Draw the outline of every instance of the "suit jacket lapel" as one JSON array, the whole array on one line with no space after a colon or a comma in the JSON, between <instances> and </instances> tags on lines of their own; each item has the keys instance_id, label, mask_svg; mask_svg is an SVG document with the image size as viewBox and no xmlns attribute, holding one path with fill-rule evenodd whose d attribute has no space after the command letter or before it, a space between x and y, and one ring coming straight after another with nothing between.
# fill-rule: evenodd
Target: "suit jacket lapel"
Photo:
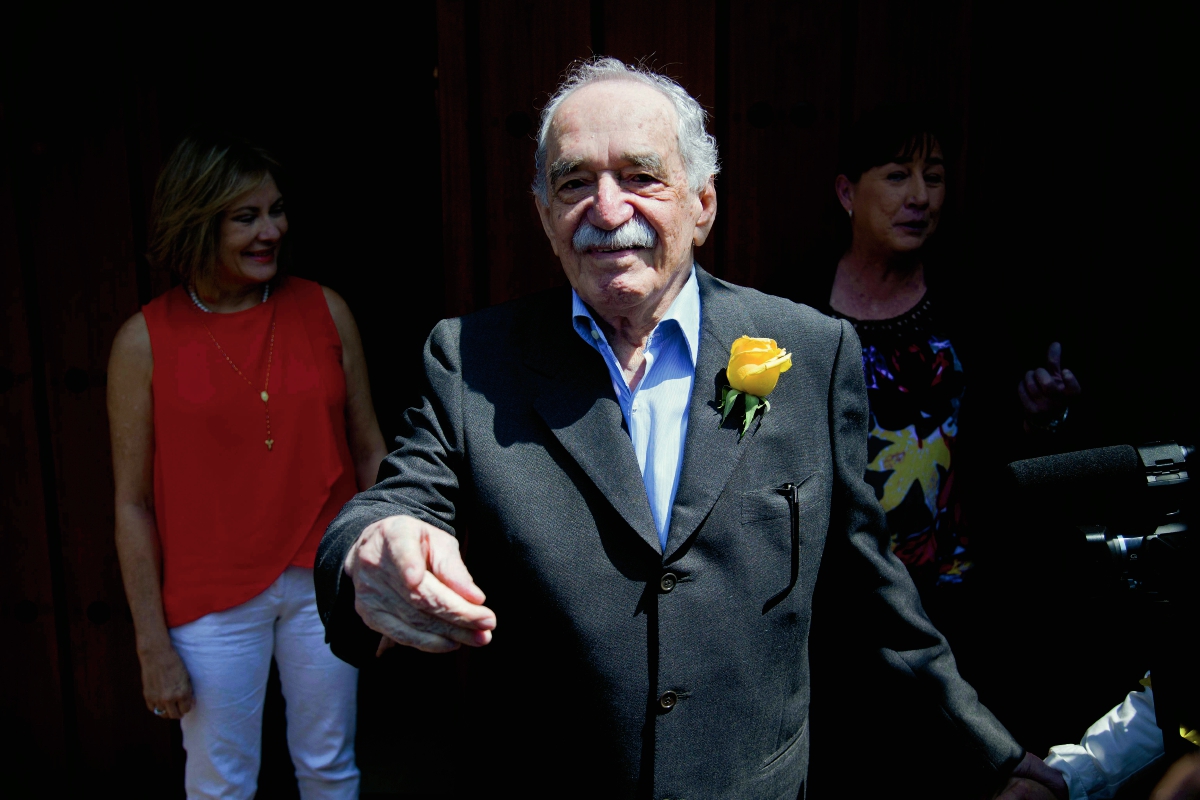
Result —
<instances>
[{"instance_id":1,"label":"suit jacket lapel","mask_svg":"<svg viewBox=\"0 0 1200 800\"><path fill-rule=\"evenodd\" d=\"M561 319L550 322L555 335L539 339L537 347L526 344L526 365L545 375L548 365L554 365L534 398L534 407L559 441L625 521L657 552L662 552L638 462L602 356L582 341L572 328L562 332L570 307L568 302ZM548 341L556 342L548 348Z\"/></svg>"},{"instance_id":2,"label":"suit jacket lapel","mask_svg":"<svg viewBox=\"0 0 1200 800\"><path fill-rule=\"evenodd\" d=\"M732 416L725 426L720 425L720 414L716 408L717 390L727 384L724 374L733 340L742 335L757 336L756 329L741 304L728 289L702 270L696 269L701 301L701 340L697 356L697 369L689 407L689 416L681 472L674 504L664 560L668 560L702 523L715 503L752 440L749 436L739 443L738 430Z\"/></svg>"}]
</instances>

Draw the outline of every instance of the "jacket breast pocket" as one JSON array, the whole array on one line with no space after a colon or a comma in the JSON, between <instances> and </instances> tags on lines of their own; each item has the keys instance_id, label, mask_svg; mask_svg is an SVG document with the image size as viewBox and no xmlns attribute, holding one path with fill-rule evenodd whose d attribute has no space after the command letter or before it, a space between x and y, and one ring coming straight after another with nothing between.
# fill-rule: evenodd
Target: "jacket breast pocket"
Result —
<instances>
[{"instance_id":1,"label":"jacket breast pocket","mask_svg":"<svg viewBox=\"0 0 1200 800\"><path fill-rule=\"evenodd\" d=\"M779 486L742 493L741 521L743 526L754 526L751 530L762 533L763 555L771 562L787 571L786 576L772 570L770 581L779 580L775 586L763 587L771 592L764 598L763 615L767 613L788 597L797 583L800 570L800 554L804 544L803 528L808 527L810 531L820 510L818 504L822 489L820 472L814 472L798 481L784 483Z\"/></svg>"},{"instance_id":2,"label":"jacket breast pocket","mask_svg":"<svg viewBox=\"0 0 1200 800\"><path fill-rule=\"evenodd\" d=\"M771 520L795 517L797 522L805 510L812 507L820 494L820 472L814 472L796 481L783 483L778 486L758 489L742 493L740 518L743 525L750 525ZM793 516L793 507L797 513Z\"/></svg>"}]
</instances>

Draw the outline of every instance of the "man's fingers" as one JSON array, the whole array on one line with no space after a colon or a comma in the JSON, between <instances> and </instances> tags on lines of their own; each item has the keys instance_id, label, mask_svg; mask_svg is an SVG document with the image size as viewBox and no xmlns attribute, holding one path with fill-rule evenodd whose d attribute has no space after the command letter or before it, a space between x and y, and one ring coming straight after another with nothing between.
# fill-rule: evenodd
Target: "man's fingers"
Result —
<instances>
[{"instance_id":1,"label":"man's fingers","mask_svg":"<svg viewBox=\"0 0 1200 800\"><path fill-rule=\"evenodd\" d=\"M1071 370L1065 368L1062 373L1065 394L1070 397L1078 396L1082 391L1081 386L1078 380Z\"/></svg>"},{"instance_id":2,"label":"man's fingers","mask_svg":"<svg viewBox=\"0 0 1200 800\"><path fill-rule=\"evenodd\" d=\"M1061 344L1056 341L1050 344L1047 351L1046 361L1048 366L1051 367L1051 371L1057 374L1061 372L1061 359L1062 351Z\"/></svg>"},{"instance_id":3,"label":"man's fingers","mask_svg":"<svg viewBox=\"0 0 1200 800\"><path fill-rule=\"evenodd\" d=\"M427 572L416 590L421 602L412 604L418 608L423 604L428 613L461 627L467 627L483 630L492 630L496 623L495 614L489 608L470 601L445 584L432 572Z\"/></svg>"},{"instance_id":4,"label":"man's fingers","mask_svg":"<svg viewBox=\"0 0 1200 800\"><path fill-rule=\"evenodd\" d=\"M428 627L413 625L399 617L383 615L387 618L381 621L387 629L384 633L385 637L399 643L427 652L436 653L449 652L457 649L463 644L475 644L469 632L453 627L432 619Z\"/></svg>"},{"instance_id":5,"label":"man's fingers","mask_svg":"<svg viewBox=\"0 0 1200 800\"><path fill-rule=\"evenodd\" d=\"M392 614L412 620L421 615L429 615L461 627L479 630L489 630L495 627L495 614L489 608L471 602L444 584L431 571L422 572L416 585L410 585L407 580L387 571L381 573L364 570L356 578L356 600L370 607L383 609Z\"/></svg>"},{"instance_id":6,"label":"man's fingers","mask_svg":"<svg viewBox=\"0 0 1200 800\"><path fill-rule=\"evenodd\" d=\"M384 528L383 556L394 564L405 584L411 588L417 586L428 568L428 543L430 531L424 529L431 527L417 520L409 518ZM449 536L440 531L434 532ZM385 519L385 524L392 521Z\"/></svg>"},{"instance_id":7,"label":"man's fingers","mask_svg":"<svg viewBox=\"0 0 1200 800\"><path fill-rule=\"evenodd\" d=\"M998 796L997 800L1056 800L1055 794L1047 787L1033 780L1026 778L1011 778L1002 793Z\"/></svg>"},{"instance_id":8,"label":"man's fingers","mask_svg":"<svg viewBox=\"0 0 1200 800\"><path fill-rule=\"evenodd\" d=\"M1037 398L1031 397L1029 390L1027 389L1026 380L1018 383L1017 391L1019 400L1026 414L1032 416L1040 414L1045 410L1046 401L1040 398L1040 393ZM1034 388L1036 392L1036 384Z\"/></svg>"},{"instance_id":9,"label":"man's fingers","mask_svg":"<svg viewBox=\"0 0 1200 800\"><path fill-rule=\"evenodd\" d=\"M1060 379L1057 379L1044 368L1040 368L1034 372L1034 379L1043 396L1051 395L1060 391Z\"/></svg>"},{"instance_id":10,"label":"man's fingers","mask_svg":"<svg viewBox=\"0 0 1200 800\"><path fill-rule=\"evenodd\" d=\"M455 540L453 547L431 547L430 570L443 584L468 601L477 605L482 604L486 598L483 592L474 582L461 557L459 549Z\"/></svg>"},{"instance_id":11,"label":"man's fingers","mask_svg":"<svg viewBox=\"0 0 1200 800\"><path fill-rule=\"evenodd\" d=\"M1036 406L1039 406L1046 401L1039 386L1035 378L1035 373L1032 371L1027 372L1022 385L1028 400Z\"/></svg>"},{"instance_id":12,"label":"man's fingers","mask_svg":"<svg viewBox=\"0 0 1200 800\"><path fill-rule=\"evenodd\" d=\"M459 626L491 630L495 625L495 614L481 604L484 595L474 583L462 560L457 541L452 535L415 520L411 520L419 527L415 535L399 535L388 538L389 557L401 572L401 581L392 580L387 570L384 576L392 590L411 606ZM447 581L440 580L442 575L447 576Z\"/></svg>"},{"instance_id":13,"label":"man's fingers","mask_svg":"<svg viewBox=\"0 0 1200 800\"><path fill-rule=\"evenodd\" d=\"M1013 777L1009 785L1009 789L1018 788L1013 785L1015 780L1020 786L1021 791L1012 796L1022 798L1061 798L1067 800L1069 793L1065 780L1061 772L1045 764L1043 760L1027 752L1013 772Z\"/></svg>"},{"instance_id":14,"label":"man's fingers","mask_svg":"<svg viewBox=\"0 0 1200 800\"><path fill-rule=\"evenodd\" d=\"M462 560L457 541L451 534L411 517L397 516L386 519L367 527L347 558L345 566L355 585L355 609L366 625L384 636L377 648L377 655L383 653L393 642L429 652L448 652L462 645L481 646L490 643L496 623L495 613L481 604L484 595L474 583Z\"/></svg>"},{"instance_id":15,"label":"man's fingers","mask_svg":"<svg viewBox=\"0 0 1200 800\"><path fill-rule=\"evenodd\" d=\"M471 646L482 646L491 642L491 631L446 621L433 615L410 606L378 603L356 598L356 611L369 627L400 644L428 649L420 644L430 635ZM377 648L377 653L383 652Z\"/></svg>"},{"instance_id":16,"label":"man's fingers","mask_svg":"<svg viewBox=\"0 0 1200 800\"><path fill-rule=\"evenodd\" d=\"M419 585L426 572L431 571L447 586L460 596L477 605L482 603L485 598L483 593L472 579L463 561L456 538L446 532L414 519L406 519L403 524L411 534L388 537L389 554L393 562L397 565L406 584L414 589Z\"/></svg>"},{"instance_id":17,"label":"man's fingers","mask_svg":"<svg viewBox=\"0 0 1200 800\"><path fill-rule=\"evenodd\" d=\"M467 628L445 622L436 618L427 616L404 620L412 630L418 631L423 634L432 635L453 641L459 644L475 647L480 647L490 643L492 636L492 631Z\"/></svg>"}]
</instances>

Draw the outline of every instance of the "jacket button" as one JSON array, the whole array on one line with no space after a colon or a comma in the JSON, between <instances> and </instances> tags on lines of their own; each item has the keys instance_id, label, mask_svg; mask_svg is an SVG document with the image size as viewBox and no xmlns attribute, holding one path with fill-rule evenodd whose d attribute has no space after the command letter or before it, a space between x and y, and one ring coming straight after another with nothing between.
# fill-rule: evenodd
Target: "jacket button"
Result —
<instances>
[{"instance_id":1,"label":"jacket button","mask_svg":"<svg viewBox=\"0 0 1200 800\"><path fill-rule=\"evenodd\" d=\"M664 593L672 591L675 587L678 581L677 577L674 573L666 572L660 577L660 588Z\"/></svg>"},{"instance_id":2,"label":"jacket button","mask_svg":"<svg viewBox=\"0 0 1200 800\"><path fill-rule=\"evenodd\" d=\"M670 710L676 705L678 698L676 692L669 690L660 695L658 701L660 706L665 710Z\"/></svg>"}]
</instances>

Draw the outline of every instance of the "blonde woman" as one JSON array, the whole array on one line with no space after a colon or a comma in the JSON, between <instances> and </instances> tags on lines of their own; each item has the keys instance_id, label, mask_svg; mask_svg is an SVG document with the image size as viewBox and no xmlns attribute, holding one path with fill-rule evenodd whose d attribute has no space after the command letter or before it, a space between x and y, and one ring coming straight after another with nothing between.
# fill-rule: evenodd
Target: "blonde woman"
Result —
<instances>
[{"instance_id":1,"label":"blonde woman","mask_svg":"<svg viewBox=\"0 0 1200 800\"><path fill-rule=\"evenodd\" d=\"M280 248L289 227L283 198L275 180L279 166L267 153L242 141L182 141L159 177L154 204L151 260L178 273L182 285L153 300L119 329L110 357L108 399L115 475L117 548L135 628L146 705L156 716L182 720L188 797L253 797L259 768L263 703L271 658L278 664L287 711L288 742L303 798L357 798L359 779L354 757L356 670L331 655L315 605L311 568L326 525L356 490L373 484L385 448L372 406L359 333L344 300L327 288L280 272Z\"/></svg>"}]
</instances>

